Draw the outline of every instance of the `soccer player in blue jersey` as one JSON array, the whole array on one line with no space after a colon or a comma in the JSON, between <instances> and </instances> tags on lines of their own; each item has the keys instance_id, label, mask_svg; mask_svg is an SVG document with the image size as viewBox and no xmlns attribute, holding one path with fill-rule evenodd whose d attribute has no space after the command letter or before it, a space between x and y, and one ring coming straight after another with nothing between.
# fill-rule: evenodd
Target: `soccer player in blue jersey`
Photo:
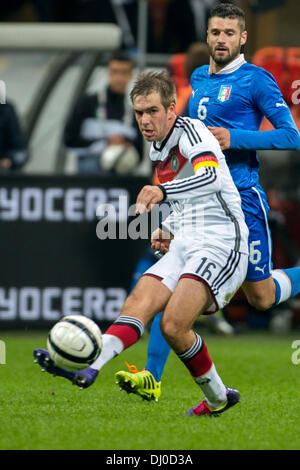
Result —
<instances>
[{"instance_id":1,"label":"soccer player in blue jersey","mask_svg":"<svg viewBox=\"0 0 300 470\"><path fill-rule=\"evenodd\" d=\"M210 56L210 64L197 68L191 76L192 94L189 107L191 117L200 119L210 130L218 140L225 156L234 181L240 193L244 214L249 230L249 260L247 277L242 287L249 303L259 310L266 310L300 293L300 268L272 270L272 244L267 217L269 209L266 196L259 183L259 162L256 150L263 149L300 149L300 137L290 112L272 75L263 69L247 63L240 49L247 41L244 12L237 6L230 4L221 4L211 10L208 23L207 40ZM135 387L135 393L145 398L157 398L161 392L160 380L168 355L168 348L159 328L159 317L153 320L148 349L148 361L145 368L155 380L155 386L142 383L138 373L128 373L128 379ZM258 131L264 115L272 123L275 129L271 131ZM160 249L159 241L153 248Z\"/></svg>"}]
</instances>

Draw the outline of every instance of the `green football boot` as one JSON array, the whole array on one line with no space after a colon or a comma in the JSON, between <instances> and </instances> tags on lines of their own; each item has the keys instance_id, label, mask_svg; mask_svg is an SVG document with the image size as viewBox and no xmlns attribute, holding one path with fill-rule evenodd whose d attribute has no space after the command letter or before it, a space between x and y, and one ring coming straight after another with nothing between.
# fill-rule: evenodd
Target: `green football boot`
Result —
<instances>
[{"instance_id":1,"label":"green football boot","mask_svg":"<svg viewBox=\"0 0 300 470\"><path fill-rule=\"evenodd\" d=\"M142 399L150 401L155 399L156 403L161 395L161 382L157 382L153 376L149 371L145 370L139 372L135 366L129 366L130 370L135 370L135 372L120 371L115 374L115 379L121 390L124 390L128 393L133 393L142 397Z\"/></svg>"}]
</instances>

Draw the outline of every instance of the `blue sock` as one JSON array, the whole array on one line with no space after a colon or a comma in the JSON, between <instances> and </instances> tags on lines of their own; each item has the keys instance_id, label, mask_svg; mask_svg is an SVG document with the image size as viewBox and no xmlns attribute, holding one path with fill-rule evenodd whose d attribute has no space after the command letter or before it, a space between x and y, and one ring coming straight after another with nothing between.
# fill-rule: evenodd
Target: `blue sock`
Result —
<instances>
[{"instance_id":1,"label":"blue sock","mask_svg":"<svg viewBox=\"0 0 300 470\"><path fill-rule=\"evenodd\" d=\"M162 316L161 312L154 317L151 327L149 340L148 345L148 356L147 363L145 369L151 372L155 379L158 383L161 379L162 374L171 349L169 345L164 338L161 332L160 327L160 320Z\"/></svg>"},{"instance_id":2,"label":"blue sock","mask_svg":"<svg viewBox=\"0 0 300 470\"><path fill-rule=\"evenodd\" d=\"M275 294L275 305L278 305L280 303L281 291L280 285L278 281L273 276L273 280L274 282L276 287Z\"/></svg>"},{"instance_id":3,"label":"blue sock","mask_svg":"<svg viewBox=\"0 0 300 470\"><path fill-rule=\"evenodd\" d=\"M300 293L300 267L293 267L295 268L272 270L272 276L276 286L276 299L275 303L278 304L287 300L288 299L293 297Z\"/></svg>"}]
</instances>

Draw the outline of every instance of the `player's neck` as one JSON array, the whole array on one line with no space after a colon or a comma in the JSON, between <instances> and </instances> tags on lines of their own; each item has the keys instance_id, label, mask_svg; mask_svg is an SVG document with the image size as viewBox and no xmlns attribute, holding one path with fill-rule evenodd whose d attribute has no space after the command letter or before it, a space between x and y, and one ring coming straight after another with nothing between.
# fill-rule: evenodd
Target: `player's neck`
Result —
<instances>
[{"instance_id":1,"label":"player's neck","mask_svg":"<svg viewBox=\"0 0 300 470\"><path fill-rule=\"evenodd\" d=\"M221 71L227 67L235 61L240 57L240 53L229 62L225 64L217 64L211 56L210 55L209 73L217 73Z\"/></svg>"},{"instance_id":2,"label":"player's neck","mask_svg":"<svg viewBox=\"0 0 300 470\"><path fill-rule=\"evenodd\" d=\"M178 116L176 115L173 116L175 117L171 119L169 124L166 130L165 135L163 139L159 141L155 141L159 144L163 144L162 143L169 138L172 132L176 122Z\"/></svg>"}]
</instances>

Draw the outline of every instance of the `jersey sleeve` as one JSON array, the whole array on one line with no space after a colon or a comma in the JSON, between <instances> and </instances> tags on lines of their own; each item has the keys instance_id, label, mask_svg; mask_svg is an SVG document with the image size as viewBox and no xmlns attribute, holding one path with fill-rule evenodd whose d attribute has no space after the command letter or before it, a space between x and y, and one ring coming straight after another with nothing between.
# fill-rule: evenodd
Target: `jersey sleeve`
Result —
<instances>
[{"instance_id":1,"label":"jersey sleeve","mask_svg":"<svg viewBox=\"0 0 300 470\"><path fill-rule=\"evenodd\" d=\"M268 131L252 131L241 129L230 129L231 139L231 148L252 150L279 149L296 149L300 148L300 138L299 133L288 106L285 102L273 76L268 72L262 69L257 68L257 71L252 81L250 91L251 97L250 97L252 105L260 110L261 114L267 118L274 126L274 130Z\"/></svg>"},{"instance_id":2,"label":"jersey sleeve","mask_svg":"<svg viewBox=\"0 0 300 470\"><path fill-rule=\"evenodd\" d=\"M179 141L179 147L181 154L191 162L195 174L190 177L175 180L159 185L164 193L165 197L168 201L204 196L221 190L221 178L219 172L219 164L217 155L220 151L219 145L214 137L200 122L189 120L185 125L185 129Z\"/></svg>"}]
</instances>

